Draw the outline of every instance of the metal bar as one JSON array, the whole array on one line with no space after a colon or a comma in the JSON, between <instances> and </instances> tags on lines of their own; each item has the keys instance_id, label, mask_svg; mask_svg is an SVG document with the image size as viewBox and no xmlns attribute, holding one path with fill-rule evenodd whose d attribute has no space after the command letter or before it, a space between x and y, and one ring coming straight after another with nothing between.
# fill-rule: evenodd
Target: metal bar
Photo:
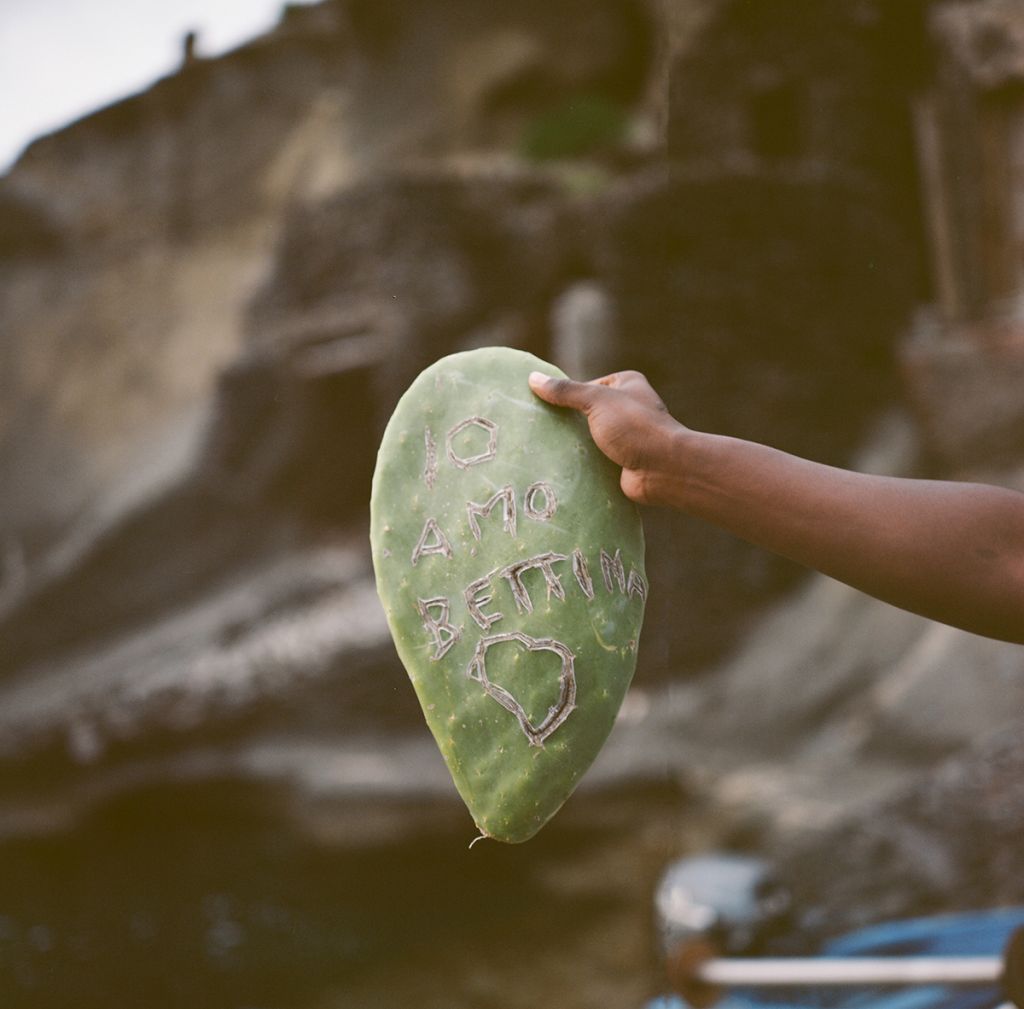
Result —
<instances>
[{"instance_id":1,"label":"metal bar","mask_svg":"<svg viewBox=\"0 0 1024 1009\"><path fill-rule=\"evenodd\" d=\"M846 986L886 984L931 984L984 985L998 982L1003 973L1003 963L1000 957L918 957L856 958L806 958L711 959L698 966L694 974L696 981L720 987L743 986Z\"/></svg>"}]
</instances>

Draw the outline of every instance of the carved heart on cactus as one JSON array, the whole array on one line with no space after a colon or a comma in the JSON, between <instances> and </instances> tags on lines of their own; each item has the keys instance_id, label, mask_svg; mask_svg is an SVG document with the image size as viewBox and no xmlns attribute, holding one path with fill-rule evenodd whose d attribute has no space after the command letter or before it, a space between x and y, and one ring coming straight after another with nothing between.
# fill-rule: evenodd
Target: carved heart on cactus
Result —
<instances>
[{"instance_id":1,"label":"carved heart on cactus","mask_svg":"<svg viewBox=\"0 0 1024 1009\"><path fill-rule=\"evenodd\" d=\"M619 489L618 470L594 446L582 416L547 405L532 395L526 382L529 372L561 373L529 354L504 348L489 348L446 357L423 372L402 398L384 434L375 472L371 505L371 542L378 588L396 646L454 782L483 835L506 841L526 841L559 809L605 742L632 676L647 590L639 514Z\"/></svg>"},{"instance_id":2,"label":"carved heart on cactus","mask_svg":"<svg viewBox=\"0 0 1024 1009\"><path fill-rule=\"evenodd\" d=\"M467 671L467 675L481 684L485 692L516 717L530 744L538 746L561 725L575 708L576 686L574 667L575 656L565 645L553 639L536 639L516 631L481 638L478 642L476 649ZM561 658L561 667L558 678L560 689L558 701L549 708L542 722L538 726L532 723L525 708L507 689L492 681L487 672L487 653L491 646L504 642L515 642L523 646L529 651L552 651Z\"/></svg>"}]
</instances>

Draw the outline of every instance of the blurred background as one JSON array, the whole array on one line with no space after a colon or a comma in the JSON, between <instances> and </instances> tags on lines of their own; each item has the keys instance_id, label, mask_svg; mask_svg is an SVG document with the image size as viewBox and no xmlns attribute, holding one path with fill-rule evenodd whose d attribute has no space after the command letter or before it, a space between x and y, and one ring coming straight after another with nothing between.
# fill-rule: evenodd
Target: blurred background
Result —
<instances>
[{"instance_id":1,"label":"blurred background","mask_svg":"<svg viewBox=\"0 0 1024 1009\"><path fill-rule=\"evenodd\" d=\"M646 513L651 594L637 675L609 744L563 812L526 846L478 845L397 660L375 595L367 545L369 484L379 437L397 398L422 367L453 351L498 343L528 349L581 377L639 367L683 422L871 472L980 479L1024 489L1024 11L1015 0L388 0L333 0L297 5L207 4L170 16L153 4L48 2L0 8L7 171L0 178L0 998L5 1006L290 1007L634 1007L665 987L650 906L657 877L673 857L722 847L766 856L796 896L776 947L802 951L854 924L1024 901L1024 652L897 611L677 515Z\"/></svg>"}]
</instances>

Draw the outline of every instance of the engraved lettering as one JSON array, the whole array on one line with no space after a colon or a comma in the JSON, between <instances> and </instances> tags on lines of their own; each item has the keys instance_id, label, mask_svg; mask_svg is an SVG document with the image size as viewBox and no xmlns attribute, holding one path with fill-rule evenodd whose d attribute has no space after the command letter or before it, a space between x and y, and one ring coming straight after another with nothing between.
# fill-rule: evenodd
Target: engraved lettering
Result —
<instances>
[{"instance_id":1,"label":"engraved lettering","mask_svg":"<svg viewBox=\"0 0 1024 1009\"><path fill-rule=\"evenodd\" d=\"M530 745L540 747L551 734L564 723L575 708L576 692L576 681L574 667L575 655L567 646L551 638L534 639L520 632L509 632L480 638L467 669L467 676L482 685L485 692L504 708L515 716ZM559 697L538 726L532 724L524 708L509 691L489 679L486 668L487 650L498 643L516 642L530 651L552 651L561 658L561 668L559 676Z\"/></svg>"},{"instance_id":2,"label":"engraved lettering","mask_svg":"<svg viewBox=\"0 0 1024 1009\"><path fill-rule=\"evenodd\" d=\"M426 427L424 436L425 444L425 456L424 479L428 489L432 489L436 480L438 472L437 446L432 433L429 427Z\"/></svg>"},{"instance_id":3,"label":"engraved lettering","mask_svg":"<svg viewBox=\"0 0 1024 1009\"><path fill-rule=\"evenodd\" d=\"M553 595L561 601L565 601L565 592L560 580L551 567L554 562L568 559L565 555L549 552L540 559L539 566L545 580L548 601Z\"/></svg>"},{"instance_id":4,"label":"engraved lettering","mask_svg":"<svg viewBox=\"0 0 1024 1009\"><path fill-rule=\"evenodd\" d=\"M593 582L589 572L589 568L587 560L581 550L577 548L573 551L572 558L572 567L573 573L581 589L588 600L593 601L595 597Z\"/></svg>"},{"instance_id":5,"label":"engraved lettering","mask_svg":"<svg viewBox=\"0 0 1024 1009\"><path fill-rule=\"evenodd\" d=\"M565 593L559 578L552 569L552 563L568 559L566 555L549 552L519 561L505 567L498 573L507 580L519 612L533 613L533 603L521 577L526 571L539 568L543 572L549 601L552 595L561 600L565 600Z\"/></svg>"},{"instance_id":6,"label":"engraved lettering","mask_svg":"<svg viewBox=\"0 0 1024 1009\"><path fill-rule=\"evenodd\" d=\"M617 549L613 558L604 550L600 550L600 561L604 583L609 594L613 591L612 577L617 582L620 592L625 592L626 584L626 577L621 556L621 551Z\"/></svg>"},{"instance_id":7,"label":"engraved lettering","mask_svg":"<svg viewBox=\"0 0 1024 1009\"><path fill-rule=\"evenodd\" d=\"M520 612L533 613L533 605L528 593L521 580L521 574L529 566L527 562L522 562L511 565L500 572L503 577L507 580L511 589L517 608Z\"/></svg>"},{"instance_id":8,"label":"engraved lettering","mask_svg":"<svg viewBox=\"0 0 1024 1009\"><path fill-rule=\"evenodd\" d=\"M446 454L450 461L457 467L463 469L492 460L496 457L498 427L495 423L485 418L475 416L466 419L455 425L448 433L446 439ZM486 449L482 452L470 457L463 457L458 455L453 446L453 440L459 433L472 426L478 426L487 432L488 438Z\"/></svg>"},{"instance_id":9,"label":"engraved lettering","mask_svg":"<svg viewBox=\"0 0 1024 1009\"><path fill-rule=\"evenodd\" d=\"M627 594L631 597L637 597L644 601L646 600L648 592L648 586L645 579L631 565L626 588Z\"/></svg>"},{"instance_id":10,"label":"engraved lettering","mask_svg":"<svg viewBox=\"0 0 1024 1009\"><path fill-rule=\"evenodd\" d=\"M461 629L450 623L450 605L447 597L439 596L427 600L417 599L417 607L425 628L430 635L434 648L431 661L439 661L461 637ZM431 610L439 611L437 616L432 615Z\"/></svg>"},{"instance_id":11,"label":"engraved lettering","mask_svg":"<svg viewBox=\"0 0 1024 1009\"><path fill-rule=\"evenodd\" d=\"M441 554L448 558L452 557L452 546L434 518L427 518L420 536L413 550L411 558L412 566L416 565L422 556L433 554Z\"/></svg>"},{"instance_id":12,"label":"engraved lettering","mask_svg":"<svg viewBox=\"0 0 1024 1009\"><path fill-rule=\"evenodd\" d=\"M547 521L554 515L557 508L557 498L551 485L545 482L536 482L528 487L524 496L524 511L528 518L538 521ZM537 496L542 496L544 501L543 509L537 506Z\"/></svg>"},{"instance_id":13,"label":"engraved lettering","mask_svg":"<svg viewBox=\"0 0 1024 1009\"><path fill-rule=\"evenodd\" d=\"M510 485L497 492L483 506L472 501L466 504L467 515L471 531L476 540L481 540L482 534L477 518L487 518L500 500L502 504L503 530L511 536L516 536L517 526L517 516L514 489Z\"/></svg>"},{"instance_id":14,"label":"engraved lettering","mask_svg":"<svg viewBox=\"0 0 1024 1009\"><path fill-rule=\"evenodd\" d=\"M474 621L485 631L489 630L492 625L503 618L503 614L497 612L493 613L485 613L482 608L492 601L492 594L480 595L490 589L490 582L495 572L491 572L471 583L464 591L464 598L469 612Z\"/></svg>"}]
</instances>

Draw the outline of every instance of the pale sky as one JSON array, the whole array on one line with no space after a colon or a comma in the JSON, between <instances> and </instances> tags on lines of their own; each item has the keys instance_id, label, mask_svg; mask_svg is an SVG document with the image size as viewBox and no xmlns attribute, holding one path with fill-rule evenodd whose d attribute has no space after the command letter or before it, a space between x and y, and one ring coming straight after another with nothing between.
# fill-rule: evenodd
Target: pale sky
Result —
<instances>
[{"instance_id":1,"label":"pale sky","mask_svg":"<svg viewBox=\"0 0 1024 1009\"><path fill-rule=\"evenodd\" d=\"M0 0L0 174L6 170L30 140L60 127L97 108L142 89L179 65L182 37L189 28L199 31L197 51L200 55L216 55L271 27L278 19L284 0Z\"/></svg>"}]
</instances>

